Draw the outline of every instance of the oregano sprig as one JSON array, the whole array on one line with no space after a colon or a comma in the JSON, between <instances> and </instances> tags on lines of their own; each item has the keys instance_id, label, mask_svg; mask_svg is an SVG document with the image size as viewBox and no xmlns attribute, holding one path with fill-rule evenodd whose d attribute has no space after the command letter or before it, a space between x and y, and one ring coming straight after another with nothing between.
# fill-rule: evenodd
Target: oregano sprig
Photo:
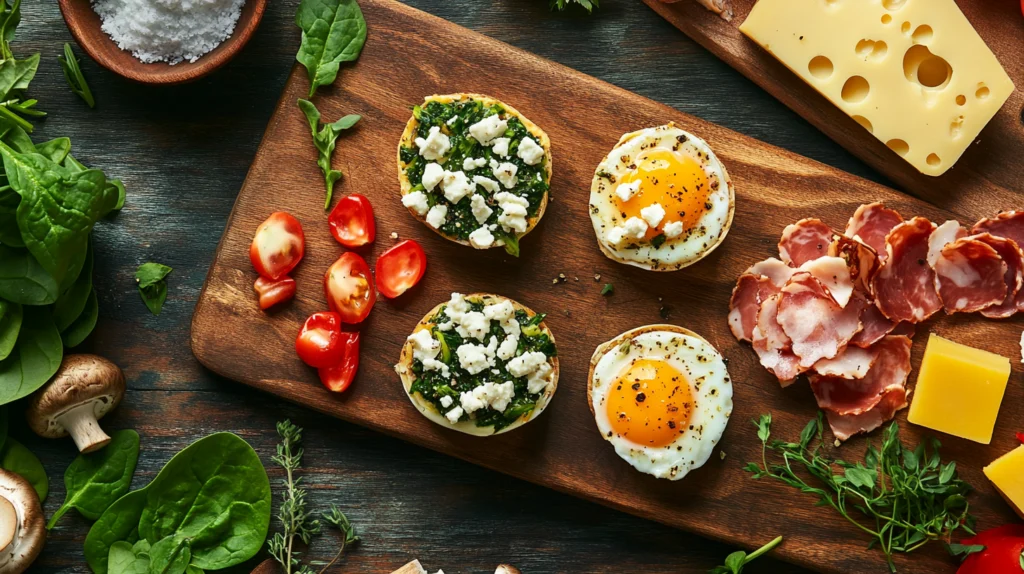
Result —
<instances>
[{"instance_id":1,"label":"oregano sprig","mask_svg":"<svg viewBox=\"0 0 1024 574\"><path fill-rule=\"evenodd\" d=\"M332 168L331 159L335 148L336 142L342 131L352 128L362 117L358 115L347 115L332 123L321 124L321 114L312 102L299 98L298 105L305 115L310 127L314 145L319 153L317 163L325 177L326 191L325 210L329 208L332 199L334 183L342 176L342 172Z\"/></svg>"}]
</instances>

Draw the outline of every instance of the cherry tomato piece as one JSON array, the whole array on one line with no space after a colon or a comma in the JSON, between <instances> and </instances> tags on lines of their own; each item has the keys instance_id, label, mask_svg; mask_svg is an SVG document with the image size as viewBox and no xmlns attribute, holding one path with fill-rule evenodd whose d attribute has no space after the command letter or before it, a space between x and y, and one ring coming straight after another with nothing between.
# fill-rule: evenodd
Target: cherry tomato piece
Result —
<instances>
[{"instance_id":1,"label":"cherry tomato piece","mask_svg":"<svg viewBox=\"0 0 1024 574\"><path fill-rule=\"evenodd\" d=\"M985 549L969 554L959 568L956 574L1016 574L1022 570L1021 562L1024 558L1024 525L1018 524L1009 524L979 532L976 536L962 540L961 544L967 546L978 545Z\"/></svg>"},{"instance_id":2,"label":"cherry tomato piece","mask_svg":"<svg viewBox=\"0 0 1024 574\"><path fill-rule=\"evenodd\" d=\"M362 195L353 193L341 198L331 212L328 218L328 222L332 236L341 244L350 248L359 247L375 241L375 221L372 207L369 199Z\"/></svg>"},{"instance_id":3,"label":"cherry tomato piece","mask_svg":"<svg viewBox=\"0 0 1024 574\"><path fill-rule=\"evenodd\" d=\"M363 321L368 315L376 300L376 292L373 286L369 267L363 258L354 252L346 252L329 268L324 277L325 296L331 309L340 315L344 323L353 324Z\"/></svg>"},{"instance_id":4,"label":"cherry tomato piece","mask_svg":"<svg viewBox=\"0 0 1024 574\"><path fill-rule=\"evenodd\" d=\"M1015 435L1018 441L1024 444L1024 432L1016 432Z\"/></svg>"},{"instance_id":5,"label":"cherry tomato piece","mask_svg":"<svg viewBox=\"0 0 1024 574\"><path fill-rule=\"evenodd\" d=\"M344 358L346 340L341 331L342 320L338 313L330 312L320 312L312 314L305 322L296 337L296 351L301 360L311 367L320 368L336 365Z\"/></svg>"},{"instance_id":6,"label":"cherry tomato piece","mask_svg":"<svg viewBox=\"0 0 1024 574\"><path fill-rule=\"evenodd\" d=\"M376 262L376 287L385 297L394 298L399 296L419 282L426 270L426 256L421 246L412 239L400 242L381 255Z\"/></svg>"},{"instance_id":7,"label":"cherry tomato piece","mask_svg":"<svg viewBox=\"0 0 1024 574\"><path fill-rule=\"evenodd\" d=\"M359 359L359 332L347 332L342 334L345 341L345 352L341 361L332 366L318 369L318 375L323 385L331 391L339 393L344 392L351 384L358 369Z\"/></svg>"},{"instance_id":8,"label":"cherry tomato piece","mask_svg":"<svg viewBox=\"0 0 1024 574\"><path fill-rule=\"evenodd\" d=\"M303 230L299 221L286 212L275 212L258 227L250 247L250 259L256 271L262 276L276 280L290 273L303 257L305 245Z\"/></svg>"},{"instance_id":9,"label":"cherry tomato piece","mask_svg":"<svg viewBox=\"0 0 1024 574\"><path fill-rule=\"evenodd\" d=\"M292 299L296 291L296 283L294 279L288 276L275 280L260 276L256 281L254 285L254 289L258 295L260 309L265 310L274 306Z\"/></svg>"}]
</instances>

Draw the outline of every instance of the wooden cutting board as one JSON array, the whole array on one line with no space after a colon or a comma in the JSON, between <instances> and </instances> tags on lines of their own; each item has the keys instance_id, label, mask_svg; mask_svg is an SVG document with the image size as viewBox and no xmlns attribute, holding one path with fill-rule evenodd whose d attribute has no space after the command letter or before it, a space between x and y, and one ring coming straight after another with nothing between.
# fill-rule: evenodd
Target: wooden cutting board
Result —
<instances>
[{"instance_id":1,"label":"wooden cutting board","mask_svg":"<svg viewBox=\"0 0 1024 574\"><path fill-rule=\"evenodd\" d=\"M746 18L757 0L731 0L735 16L729 23L691 0L667 4L659 0L643 0L646 4L690 37L767 91L846 149L889 178L907 192L946 209L960 210L977 218L983 217L993 202L1006 206L1019 205L1024 188L1024 93L1024 19L1019 2L1011 0L957 0L957 4L995 55L1017 87L1002 108L954 166L939 178L923 175L893 152L771 55L739 31L739 26Z\"/></svg>"},{"instance_id":2,"label":"wooden cutting board","mask_svg":"<svg viewBox=\"0 0 1024 574\"><path fill-rule=\"evenodd\" d=\"M794 437L817 410L806 383L783 390L758 364L752 349L733 340L726 323L727 304L735 278L750 264L771 255L784 225L813 215L841 228L860 202L883 200L903 213L945 220L948 214L921 201L700 120L390 0L362 0L371 35L359 62L342 70L336 87L319 92L316 102L327 119L358 112L364 119L340 140L334 162L346 174L335 193L361 192L373 200L378 230L376 244L361 252L372 266L378 255L396 242L390 235L419 240L428 254L428 270L421 284L395 301L381 298L363 326L360 373L345 395L329 394L293 352L296 332L307 315L326 308L321 276L343 250L329 235L322 203L324 188L306 121L294 102L308 90L304 69L294 69L232 212L193 318L192 347L197 358L216 373L313 409L503 472L620 510L752 549L782 533L787 541L777 552L790 561L831 572L883 571L883 561L857 530L807 497L777 483L753 481L741 467L760 458L760 445L750 420L767 411L774 413L776 437ZM554 154L553 200L537 230L521 241L522 256L515 260L499 250L481 252L446 241L415 220L400 203L395 158L398 141L413 105L430 93L483 92L508 102L549 132ZM544 415L517 431L486 439L458 434L429 422L412 407L393 369L404 341L423 314L454 292L499 292L546 314L558 341L562 374L556 395ZM632 470L599 435L585 400L587 365L595 346L628 329L666 320L698 331L724 353L735 382L735 412L717 454L703 468L679 482L657 480ZM726 243L700 264L676 273L651 273L611 262L598 251L587 211L589 188L595 167L623 133L671 121L708 140L732 174L738 196L735 222ZM269 315L257 309L248 249L255 227L275 210L289 211L304 223L307 254L295 274L299 287L296 300ZM983 527L1008 521L1012 514L984 480L980 468L1013 445L1012 431L1024 429L1020 372L1016 369L992 447L983 447L949 438L944 453L980 491L972 499ZM995 322L972 318L940 319L923 328L914 355L919 361L926 329L1012 357L1017 355L1021 321ZM955 568L939 547L900 562L902 572L952 572ZM855 440L840 450L843 457L860 460L865 441ZM905 424L905 439L917 442L919 429ZM605 282L615 285L613 296L599 295ZM1008 207L991 200L983 212Z\"/></svg>"}]
</instances>

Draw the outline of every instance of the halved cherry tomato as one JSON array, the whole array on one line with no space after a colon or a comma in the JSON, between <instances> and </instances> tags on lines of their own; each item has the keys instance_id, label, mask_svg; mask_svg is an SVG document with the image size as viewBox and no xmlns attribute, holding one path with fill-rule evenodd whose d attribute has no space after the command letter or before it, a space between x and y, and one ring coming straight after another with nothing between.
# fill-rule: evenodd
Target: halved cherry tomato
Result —
<instances>
[{"instance_id":1,"label":"halved cherry tomato","mask_svg":"<svg viewBox=\"0 0 1024 574\"><path fill-rule=\"evenodd\" d=\"M341 330L342 322L341 317L338 313L330 312L320 312L312 314L305 322L296 337L296 351L299 357L308 365L315 368L329 367L337 364L344 358L346 339Z\"/></svg>"},{"instance_id":2,"label":"halved cherry tomato","mask_svg":"<svg viewBox=\"0 0 1024 574\"><path fill-rule=\"evenodd\" d=\"M394 298L399 296L419 282L426 270L426 257L424 251L418 243L411 239L400 242L381 255L376 262L376 287L385 297Z\"/></svg>"},{"instance_id":3,"label":"halved cherry tomato","mask_svg":"<svg viewBox=\"0 0 1024 574\"><path fill-rule=\"evenodd\" d=\"M961 544L967 546L975 545L984 547L984 549L968 555L957 571L958 574L1016 574L1022 571L1022 561L1024 561L1024 525L1018 524L1009 524L980 532L973 537L962 540Z\"/></svg>"},{"instance_id":4,"label":"halved cherry tomato","mask_svg":"<svg viewBox=\"0 0 1024 574\"><path fill-rule=\"evenodd\" d=\"M300 222L286 212L274 212L258 227L250 247L250 259L256 271L262 276L277 280L290 273L304 256L304 235Z\"/></svg>"},{"instance_id":5,"label":"halved cherry tomato","mask_svg":"<svg viewBox=\"0 0 1024 574\"><path fill-rule=\"evenodd\" d=\"M1024 444L1024 432L1016 432L1015 435L1018 441Z\"/></svg>"},{"instance_id":6,"label":"halved cherry tomato","mask_svg":"<svg viewBox=\"0 0 1024 574\"><path fill-rule=\"evenodd\" d=\"M294 279L288 276L275 280L261 276L255 281L254 288L259 297L259 303L260 309L265 310L276 305L289 300L294 297L296 290L296 283Z\"/></svg>"},{"instance_id":7,"label":"halved cherry tomato","mask_svg":"<svg viewBox=\"0 0 1024 574\"><path fill-rule=\"evenodd\" d=\"M364 259L354 252L346 252L329 268L324 277L325 296L331 309L340 315L344 323L353 324L363 321L368 315L376 300L376 292L371 281L370 270Z\"/></svg>"},{"instance_id":8,"label":"halved cherry tomato","mask_svg":"<svg viewBox=\"0 0 1024 574\"><path fill-rule=\"evenodd\" d=\"M375 223L373 211L370 201L365 196L353 193L345 196L340 199L329 215L328 222L332 236L341 244L350 248L359 247L375 241Z\"/></svg>"},{"instance_id":9,"label":"halved cherry tomato","mask_svg":"<svg viewBox=\"0 0 1024 574\"><path fill-rule=\"evenodd\" d=\"M331 391L339 393L345 391L351 384L358 369L359 359L359 332L347 332L342 334L345 341L345 352L341 361L332 366L318 369L318 375L323 385Z\"/></svg>"}]
</instances>

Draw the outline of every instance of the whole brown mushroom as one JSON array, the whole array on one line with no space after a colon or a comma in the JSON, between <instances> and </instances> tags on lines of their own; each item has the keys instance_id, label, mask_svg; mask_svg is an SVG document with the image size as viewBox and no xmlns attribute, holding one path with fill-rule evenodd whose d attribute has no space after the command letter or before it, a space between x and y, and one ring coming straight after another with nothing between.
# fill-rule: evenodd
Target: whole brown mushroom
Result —
<instances>
[{"instance_id":1,"label":"whole brown mushroom","mask_svg":"<svg viewBox=\"0 0 1024 574\"><path fill-rule=\"evenodd\" d=\"M98 420L118 405L124 395L126 386L124 376L119 367L105 358L88 354L73 354L65 356L59 369L50 382L34 394L26 413L27 421L34 432L43 437L52 438L64 437L70 434L79 450L85 454L104 447L112 439L99 427Z\"/></svg>"},{"instance_id":2,"label":"whole brown mushroom","mask_svg":"<svg viewBox=\"0 0 1024 574\"><path fill-rule=\"evenodd\" d=\"M21 574L33 563L40 553L45 543L46 533L42 507L36 491L28 481L13 472L0 470L0 572L7 574Z\"/></svg>"}]
</instances>

